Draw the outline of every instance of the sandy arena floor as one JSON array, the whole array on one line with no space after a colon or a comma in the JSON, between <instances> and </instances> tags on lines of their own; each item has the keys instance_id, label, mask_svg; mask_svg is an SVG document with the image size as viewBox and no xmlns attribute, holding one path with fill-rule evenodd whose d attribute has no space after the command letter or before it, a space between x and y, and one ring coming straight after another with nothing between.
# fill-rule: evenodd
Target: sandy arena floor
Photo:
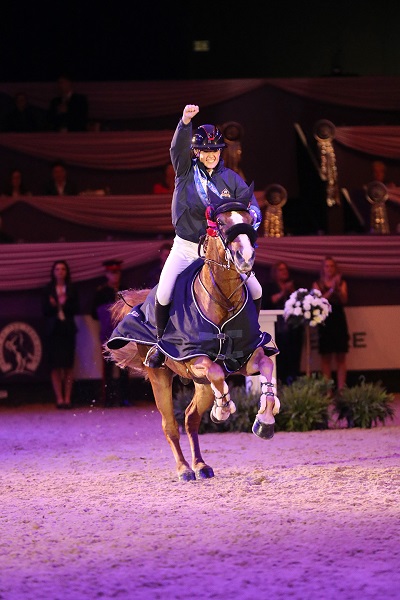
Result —
<instances>
[{"instance_id":1,"label":"sandy arena floor","mask_svg":"<svg viewBox=\"0 0 400 600\"><path fill-rule=\"evenodd\" d=\"M215 471L215 479L185 483L177 481L172 454L162 433L160 417L152 404L106 410L85 407L70 411L58 411L51 405L37 405L15 408L0 407L1 494L2 504L0 524L0 600L180 599L278 599L321 600L400 599L400 410L394 422L370 430L342 429L305 433L277 433L272 441L261 440L251 433L204 434L201 438L203 456ZM182 435L182 445L189 459L187 438Z\"/></svg>"}]
</instances>

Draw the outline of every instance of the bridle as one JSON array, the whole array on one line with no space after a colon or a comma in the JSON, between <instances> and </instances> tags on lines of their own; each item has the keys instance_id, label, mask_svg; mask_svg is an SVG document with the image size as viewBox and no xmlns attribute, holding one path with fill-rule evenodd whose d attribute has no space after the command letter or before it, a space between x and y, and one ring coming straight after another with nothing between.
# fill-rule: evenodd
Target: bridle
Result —
<instances>
[{"instance_id":1,"label":"bridle","mask_svg":"<svg viewBox=\"0 0 400 600\"><path fill-rule=\"evenodd\" d=\"M250 224L244 223L234 224L223 233L224 223L218 219L218 215L224 212L238 210L247 212L241 203L235 202L231 202L220 206L217 210L213 210L210 206L206 208L207 230L206 235L201 238L199 243L198 254L208 266L213 285L223 296L223 293L216 281L210 265L215 265L226 270L231 270L232 266L237 270L230 246L231 243L238 235L243 234L247 235L253 248L257 247L256 246L257 233ZM212 301L221 306L229 312L232 312L237 308L229 302L239 289L243 287L253 271L247 272L245 278L241 279L240 283L226 299L229 306L222 303L216 299L206 287L201 278L201 270L198 274L198 279L202 287ZM225 254L225 262L216 261L205 256L208 243L210 237L219 237L224 248ZM203 248L203 255L201 255L201 248Z\"/></svg>"}]
</instances>

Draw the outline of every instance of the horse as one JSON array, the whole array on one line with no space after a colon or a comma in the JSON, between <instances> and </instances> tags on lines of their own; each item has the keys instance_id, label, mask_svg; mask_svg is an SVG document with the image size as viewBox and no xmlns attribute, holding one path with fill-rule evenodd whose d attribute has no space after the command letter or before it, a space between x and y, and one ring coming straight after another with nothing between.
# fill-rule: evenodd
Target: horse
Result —
<instances>
[{"instance_id":1,"label":"horse","mask_svg":"<svg viewBox=\"0 0 400 600\"><path fill-rule=\"evenodd\" d=\"M186 273L191 267L187 268L178 278L174 293L175 305L188 312L177 288L180 278L192 296L194 308L187 318L186 323L173 338L177 345L182 335L189 335L186 329L193 329L193 319L197 318L195 313L217 333L192 332L192 337L205 339L206 347L212 337L217 345L216 350L192 350L185 356L178 356L173 346L162 340L168 337L168 324L159 346L166 355L165 366L155 369L145 366L147 352L156 342L154 326L150 324L154 301L150 296L156 290L124 290L111 308L112 319L116 327L112 336L105 345L105 354L122 368L132 369L150 380L157 408L162 418L162 429L174 455L178 478L183 481L213 478L213 468L205 462L201 454L198 431L204 413L211 408L211 419L218 424L223 422L237 409L231 399L226 379L231 374L260 375L260 393L259 409L251 431L261 439L271 439L274 434L275 415L279 412L280 403L276 393L276 382L273 376L273 363L270 356L279 352L269 334L260 332L257 309L247 290L245 283L252 271L255 259L256 233L251 224L253 218L241 202L227 202L214 210L207 209L207 233L199 242L199 257L189 279ZM194 395L185 412L185 429L191 448L191 465L186 460L181 449L179 427L174 414L172 383L176 374L185 383L194 382ZM153 328L154 339L121 333L124 323L127 328L133 321ZM230 322L234 328L241 312L245 321L241 329L223 333ZM235 335L242 350L224 353ZM255 331L256 340L248 345L243 340L247 329ZM173 303L169 323L173 320ZM266 348L266 343L272 341L272 347ZM246 316L245 306L251 317Z\"/></svg>"}]
</instances>

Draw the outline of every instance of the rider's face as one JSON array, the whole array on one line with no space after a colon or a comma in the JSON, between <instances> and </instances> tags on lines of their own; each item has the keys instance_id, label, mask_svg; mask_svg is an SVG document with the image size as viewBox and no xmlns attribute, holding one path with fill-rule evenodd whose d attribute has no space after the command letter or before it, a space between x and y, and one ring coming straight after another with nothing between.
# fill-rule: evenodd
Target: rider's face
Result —
<instances>
[{"instance_id":1,"label":"rider's face","mask_svg":"<svg viewBox=\"0 0 400 600\"><path fill-rule=\"evenodd\" d=\"M204 164L207 169L214 169L217 165L219 161L221 149L214 149L212 150L201 150L199 156L199 160Z\"/></svg>"}]
</instances>

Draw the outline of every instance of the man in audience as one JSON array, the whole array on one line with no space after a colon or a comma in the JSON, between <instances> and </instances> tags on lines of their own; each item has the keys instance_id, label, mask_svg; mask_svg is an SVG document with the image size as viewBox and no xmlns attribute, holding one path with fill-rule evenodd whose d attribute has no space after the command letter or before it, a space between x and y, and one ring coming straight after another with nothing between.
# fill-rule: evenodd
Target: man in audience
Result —
<instances>
[{"instance_id":1,"label":"man in audience","mask_svg":"<svg viewBox=\"0 0 400 600\"><path fill-rule=\"evenodd\" d=\"M51 171L51 177L44 191L45 195L63 196L68 195L78 195L78 189L76 184L68 175L66 165L61 161L57 161L52 164Z\"/></svg>"},{"instance_id":2,"label":"man in audience","mask_svg":"<svg viewBox=\"0 0 400 600\"><path fill-rule=\"evenodd\" d=\"M101 347L109 339L114 328L111 320L110 307L117 299L118 293L121 289L122 260L116 259L110 259L103 262L106 280L104 284L100 285L97 289L94 296L91 313L93 318L100 323L100 339ZM122 406L129 406L128 395L128 388L129 380L127 371L117 367L114 362L107 360L103 357L103 403L105 407Z\"/></svg>"},{"instance_id":3,"label":"man in audience","mask_svg":"<svg viewBox=\"0 0 400 600\"><path fill-rule=\"evenodd\" d=\"M85 131L87 128L89 110L87 97L74 91L72 79L67 75L59 75L58 84L59 94L51 100L48 112L48 122L50 130L67 132L76 131Z\"/></svg>"}]
</instances>

